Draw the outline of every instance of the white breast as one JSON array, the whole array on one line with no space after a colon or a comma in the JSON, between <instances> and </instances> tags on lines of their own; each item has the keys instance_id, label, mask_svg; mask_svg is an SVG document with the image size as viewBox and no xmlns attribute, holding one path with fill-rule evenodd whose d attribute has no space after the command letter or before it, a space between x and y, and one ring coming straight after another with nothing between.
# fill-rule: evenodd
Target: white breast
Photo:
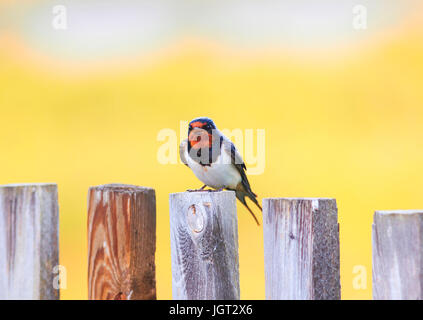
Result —
<instances>
[{"instance_id":1,"label":"white breast","mask_svg":"<svg viewBox=\"0 0 423 320\"><path fill-rule=\"evenodd\" d=\"M230 157L226 152L222 152L216 160L216 161L209 166L203 166L199 164L190 158L186 149L185 156L188 165L192 170L198 179L208 186L217 189L224 188L228 188L235 189L239 182L241 182L241 176L235 166L231 164Z\"/></svg>"}]
</instances>

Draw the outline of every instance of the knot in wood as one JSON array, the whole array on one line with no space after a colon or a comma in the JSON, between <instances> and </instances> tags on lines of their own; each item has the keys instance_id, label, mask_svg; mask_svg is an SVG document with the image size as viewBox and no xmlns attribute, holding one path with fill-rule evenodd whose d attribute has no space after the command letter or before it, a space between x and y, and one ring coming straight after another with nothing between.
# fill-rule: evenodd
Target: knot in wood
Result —
<instances>
[{"instance_id":1,"label":"knot in wood","mask_svg":"<svg viewBox=\"0 0 423 320\"><path fill-rule=\"evenodd\" d=\"M199 233L203 231L204 227L204 214L200 207L194 204L192 204L188 209L187 218L187 222L189 226L194 233Z\"/></svg>"}]
</instances>

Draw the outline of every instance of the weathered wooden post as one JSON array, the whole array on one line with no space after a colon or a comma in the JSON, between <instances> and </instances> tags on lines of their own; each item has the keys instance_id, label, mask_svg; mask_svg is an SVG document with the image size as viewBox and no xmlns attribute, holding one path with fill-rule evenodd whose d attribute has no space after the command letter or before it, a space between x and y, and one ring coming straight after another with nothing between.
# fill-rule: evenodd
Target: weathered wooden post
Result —
<instances>
[{"instance_id":1,"label":"weathered wooden post","mask_svg":"<svg viewBox=\"0 0 423 320\"><path fill-rule=\"evenodd\" d=\"M239 276L238 237L235 193L231 191L213 192L204 191L200 192L189 192L170 194L170 216L172 273L173 277L172 284L173 299L192 300L215 299L235 300L240 298Z\"/></svg>"},{"instance_id":2,"label":"weathered wooden post","mask_svg":"<svg viewBox=\"0 0 423 320\"><path fill-rule=\"evenodd\" d=\"M88 198L88 293L89 299L108 299L123 300L156 299L155 270L156 226L156 206L154 189L129 185L109 184L90 188Z\"/></svg>"},{"instance_id":3,"label":"weathered wooden post","mask_svg":"<svg viewBox=\"0 0 423 320\"><path fill-rule=\"evenodd\" d=\"M59 283L55 279L54 267L58 266L59 250L58 241L59 219L57 184L20 184L18 185L8 185L0 186L0 299L29 299L33 300L44 299L59 299Z\"/></svg>"},{"instance_id":4,"label":"weathered wooden post","mask_svg":"<svg viewBox=\"0 0 423 320\"><path fill-rule=\"evenodd\" d=\"M374 215L374 222L372 227L373 285L373 298L379 300L423 300L423 210L409 211L376 211Z\"/></svg>"},{"instance_id":5,"label":"weathered wooden post","mask_svg":"<svg viewBox=\"0 0 423 320\"><path fill-rule=\"evenodd\" d=\"M263 200L263 221L266 299L279 300L285 299L300 300L340 299L340 267L339 244L339 227L337 219L337 211L336 200L319 198L268 198Z\"/></svg>"}]
</instances>

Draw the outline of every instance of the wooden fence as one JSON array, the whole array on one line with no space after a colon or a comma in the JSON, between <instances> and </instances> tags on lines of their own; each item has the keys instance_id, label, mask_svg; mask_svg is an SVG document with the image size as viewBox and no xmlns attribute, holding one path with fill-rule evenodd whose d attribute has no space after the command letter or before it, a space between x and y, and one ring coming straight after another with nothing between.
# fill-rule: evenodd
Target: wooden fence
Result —
<instances>
[{"instance_id":1,"label":"wooden fence","mask_svg":"<svg viewBox=\"0 0 423 320\"><path fill-rule=\"evenodd\" d=\"M154 189L129 185L110 184L90 188L88 194L87 234L88 238L88 299L155 299L156 200ZM341 299L340 276L339 231L337 207L335 199L311 198L268 198L263 200L264 252L266 299ZM237 215L235 194L231 191L216 192L184 192L170 195L170 220L173 299L228 299L235 300L240 298ZM59 216L57 186L53 184L0 185L0 299L59 299L59 284L57 280ZM423 299L423 211L409 211L375 212L373 228L373 299Z\"/></svg>"}]
</instances>

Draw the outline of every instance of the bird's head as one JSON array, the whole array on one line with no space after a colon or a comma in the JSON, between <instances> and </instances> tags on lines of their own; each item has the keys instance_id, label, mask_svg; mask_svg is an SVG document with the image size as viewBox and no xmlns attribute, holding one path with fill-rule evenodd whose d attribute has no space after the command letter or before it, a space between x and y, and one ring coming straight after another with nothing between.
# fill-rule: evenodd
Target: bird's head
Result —
<instances>
[{"instance_id":1,"label":"bird's head","mask_svg":"<svg viewBox=\"0 0 423 320\"><path fill-rule=\"evenodd\" d=\"M213 130L216 130L216 126L212 120L204 117L205 118L197 118L193 120L189 124L188 133L188 137L189 143L191 148L198 149L203 148L207 148L211 147L214 139Z\"/></svg>"}]
</instances>

